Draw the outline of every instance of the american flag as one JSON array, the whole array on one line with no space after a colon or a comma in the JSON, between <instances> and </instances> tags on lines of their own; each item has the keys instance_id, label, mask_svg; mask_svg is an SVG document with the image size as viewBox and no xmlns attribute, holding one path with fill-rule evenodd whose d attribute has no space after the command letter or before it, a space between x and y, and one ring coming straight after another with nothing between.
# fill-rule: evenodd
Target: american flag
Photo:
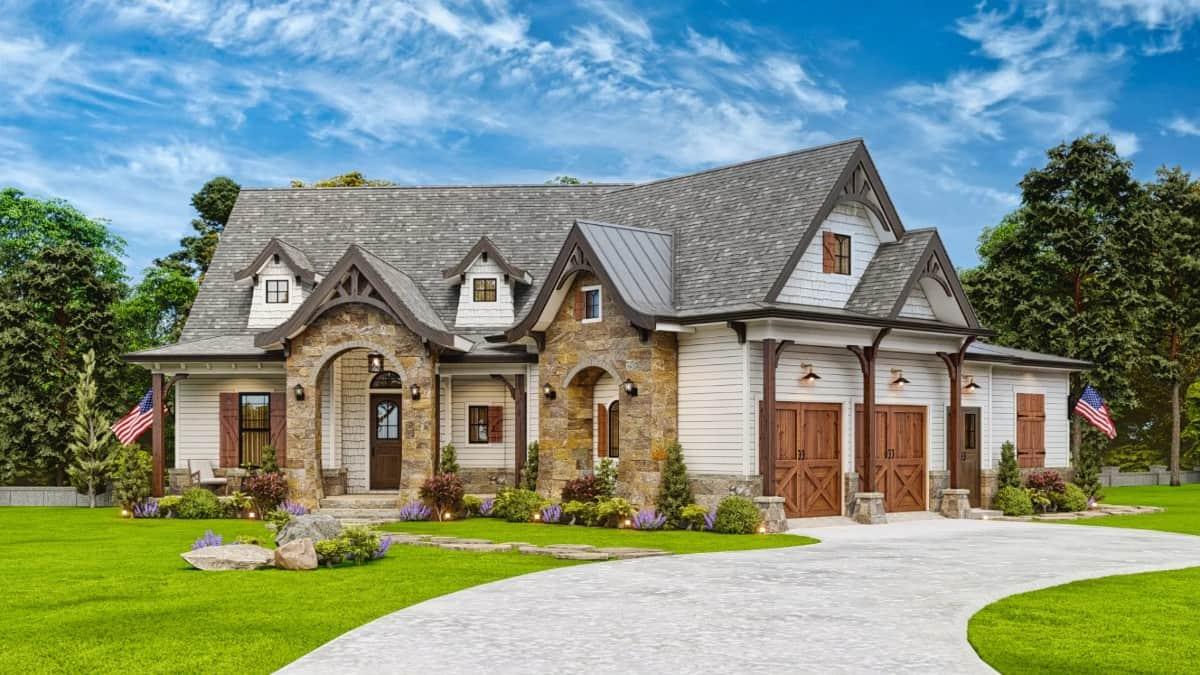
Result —
<instances>
[{"instance_id":1,"label":"american flag","mask_svg":"<svg viewBox=\"0 0 1200 675\"><path fill-rule=\"evenodd\" d=\"M125 445L132 444L153 422L153 389L149 389L139 403L124 416L112 425L111 430L120 442Z\"/></svg>"},{"instance_id":2,"label":"american flag","mask_svg":"<svg viewBox=\"0 0 1200 675\"><path fill-rule=\"evenodd\" d=\"M1091 385L1087 385L1076 404L1074 411L1112 439L1118 435L1108 406L1102 398Z\"/></svg>"}]
</instances>

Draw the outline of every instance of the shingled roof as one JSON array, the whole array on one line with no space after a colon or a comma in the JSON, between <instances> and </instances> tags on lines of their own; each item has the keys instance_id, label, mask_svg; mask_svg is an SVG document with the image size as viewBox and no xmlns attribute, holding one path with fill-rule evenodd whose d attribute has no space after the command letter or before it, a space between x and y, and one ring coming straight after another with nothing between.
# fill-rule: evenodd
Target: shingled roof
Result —
<instances>
[{"instance_id":1,"label":"shingled roof","mask_svg":"<svg viewBox=\"0 0 1200 675\"><path fill-rule=\"evenodd\" d=\"M912 230L902 240L880 244L846 305L847 310L882 318L891 318L915 268L926 251L935 234L933 230Z\"/></svg>"}]
</instances>

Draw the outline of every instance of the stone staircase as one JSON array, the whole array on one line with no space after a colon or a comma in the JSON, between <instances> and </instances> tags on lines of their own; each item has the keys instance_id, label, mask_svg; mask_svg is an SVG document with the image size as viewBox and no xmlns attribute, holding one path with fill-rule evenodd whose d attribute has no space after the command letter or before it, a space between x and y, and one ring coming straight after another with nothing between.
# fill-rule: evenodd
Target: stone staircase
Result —
<instances>
[{"instance_id":1,"label":"stone staircase","mask_svg":"<svg viewBox=\"0 0 1200 675\"><path fill-rule=\"evenodd\" d=\"M344 525L373 524L399 520L400 508L399 497L395 494L352 494L324 498L320 500L319 513L332 516Z\"/></svg>"}]
</instances>

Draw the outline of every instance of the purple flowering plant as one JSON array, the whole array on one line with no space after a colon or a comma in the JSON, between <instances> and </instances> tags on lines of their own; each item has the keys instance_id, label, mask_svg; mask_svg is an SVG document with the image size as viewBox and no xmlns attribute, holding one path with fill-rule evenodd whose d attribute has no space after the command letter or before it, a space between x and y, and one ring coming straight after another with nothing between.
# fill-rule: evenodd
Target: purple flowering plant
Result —
<instances>
[{"instance_id":1,"label":"purple flowering plant","mask_svg":"<svg viewBox=\"0 0 1200 675\"><path fill-rule=\"evenodd\" d=\"M491 517L494 506L494 498L487 498L482 501L478 510L480 516L485 517Z\"/></svg>"},{"instance_id":2,"label":"purple flowering plant","mask_svg":"<svg viewBox=\"0 0 1200 675\"><path fill-rule=\"evenodd\" d=\"M659 514L652 508L646 508L639 511L632 519L632 525L634 529L643 530L657 530L662 528L665 524L667 519L665 514Z\"/></svg>"},{"instance_id":3,"label":"purple flowering plant","mask_svg":"<svg viewBox=\"0 0 1200 675\"><path fill-rule=\"evenodd\" d=\"M212 530L206 530L205 534L194 542L190 550L196 550L213 546L219 546L223 544L223 537L218 534L214 534Z\"/></svg>"},{"instance_id":4,"label":"purple flowering plant","mask_svg":"<svg viewBox=\"0 0 1200 675\"><path fill-rule=\"evenodd\" d=\"M425 521L429 520L432 514L431 508L420 501L411 501L399 510L399 521Z\"/></svg>"},{"instance_id":5,"label":"purple flowering plant","mask_svg":"<svg viewBox=\"0 0 1200 675\"><path fill-rule=\"evenodd\" d=\"M156 518L160 517L159 505L156 499L150 498L145 501L135 504L133 507L132 513L134 518Z\"/></svg>"},{"instance_id":6,"label":"purple flowering plant","mask_svg":"<svg viewBox=\"0 0 1200 675\"><path fill-rule=\"evenodd\" d=\"M557 524L561 522L563 513L562 505L558 504L552 504L541 509L541 518L542 522L550 524Z\"/></svg>"},{"instance_id":7,"label":"purple flowering plant","mask_svg":"<svg viewBox=\"0 0 1200 675\"><path fill-rule=\"evenodd\" d=\"M278 508L292 516L308 515L309 511L304 505L290 500L286 500L281 502Z\"/></svg>"},{"instance_id":8,"label":"purple flowering plant","mask_svg":"<svg viewBox=\"0 0 1200 675\"><path fill-rule=\"evenodd\" d=\"M717 509L714 507L705 515L703 529L707 531L711 531L714 530L717 513Z\"/></svg>"},{"instance_id":9,"label":"purple flowering plant","mask_svg":"<svg viewBox=\"0 0 1200 675\"><path fill-rule=\"evenodd\" d=\"M392 544L392 537L388 535L385 535L380 538L380 542L378 547L370 558L374 560L384 557Z\"/></svg>"}]
</instances>

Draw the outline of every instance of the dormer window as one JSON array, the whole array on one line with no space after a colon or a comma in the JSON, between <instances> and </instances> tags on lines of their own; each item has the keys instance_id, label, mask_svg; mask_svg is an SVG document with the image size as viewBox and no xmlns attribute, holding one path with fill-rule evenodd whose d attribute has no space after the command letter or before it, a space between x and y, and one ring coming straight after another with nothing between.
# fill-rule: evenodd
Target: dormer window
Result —
<instances>
[{"instance_id":1,"label":"dormer window","mask_svg":"<svg viewBox=\"0 0 1200 675\"><path fill-rule=\"evenodd\" d=\"M851 263L852 241L849 235L839 234L826 230L823 234L822 248L823 258L823 273L830 274L851 275Z\"/></svg>"},{"instance_id":2,"label":"dormer window","mask_svg":"<svg viewBox=\"0 0 1200 675\"><path fill-rule=\"evenodd\" d=\"M267 280L265 283L265 301L269 304L285 304L289 302L288 293L289 295L289 282L286 280Z\"/></svg>"},{"instance_id":3,"label":"dormer window","mask_svg":"<svg viewBox=\"0 0 1200 675\"><path fill-rule=\"evenodd\" d=\"M475 278L473 281L473 301L477 303L486 302L497 302L497 278Z\"/></svg>"}]
</instances>

